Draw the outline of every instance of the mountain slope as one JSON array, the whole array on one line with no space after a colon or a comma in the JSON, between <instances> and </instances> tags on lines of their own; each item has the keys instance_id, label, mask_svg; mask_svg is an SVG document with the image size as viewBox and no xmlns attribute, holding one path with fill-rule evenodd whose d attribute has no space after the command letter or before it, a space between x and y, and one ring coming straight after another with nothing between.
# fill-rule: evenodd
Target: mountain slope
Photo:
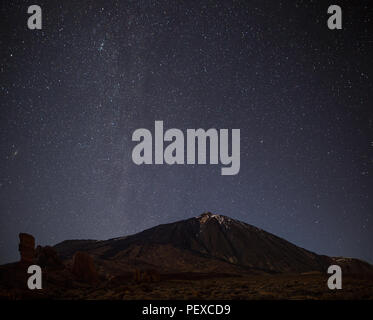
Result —
<instances>
[{"instance_id":1,"label":"mountain slope","mask_svg":"<svg viewBox=\"0 0 373 320\"><path fill-rule=\"evenodd\" d=\"M324 271L333 262L331 258L319 255L298 247L283 239L248 224L220 215L205 213L200 216L181 221L157 226L130 236L103 241L87 240L65 241L55 246L60 255L65 258L69 258L77 251L86 251L93 255L103 268L114 267L113 264L122 269L129 269L135 265L169 271L208 271L214 269L239 272L239 268L253 269L274 272L293 272Z\"/></svg>"}]
</instances>

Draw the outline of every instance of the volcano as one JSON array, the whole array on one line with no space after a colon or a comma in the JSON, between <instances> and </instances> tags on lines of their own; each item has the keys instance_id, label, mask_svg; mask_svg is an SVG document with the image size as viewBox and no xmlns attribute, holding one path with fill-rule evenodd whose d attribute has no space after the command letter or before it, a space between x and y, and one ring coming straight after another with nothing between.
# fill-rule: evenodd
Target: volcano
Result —
<instances>
[{"instance_id":1,"label":"volcano","mask_svg":"<svg viewBox=\"0 0 373 320\"><path fill-rule=\"evenodd\" d=\"M71 259L74 253L78 251L84 251L92 255L101 268L116 273L125 270L132 271L136 268L145 269L155 269L161 272L216 272L231 273L254 272L285 273L297 273L315 271L325 272L328 266L334 263L336 259L311 252L263 230L253 226L226 216L209 213L205 213L196 217L172 223L159 225L130 236L111 239L103 241L91 240L70 240L57 244L55 248L61 257L66 260ZM355 258L352 263L339 259L359 270L364 269L371 270L371 266Z\"/></svg>"},{"instance_id":2,"label":"volcano","mask_svg":"<svg viewBox=\"0 0 373 320\"><path fill-rule=\"evenodd\" d=\"M18 262L0 266L0 298L21 299L159 299L336 299L373 299L373 266L363 261L357 259L319 255L297 246L281 238L256 227L223 215L213 214L208 212L196 217L171 223L159 225L135 234L107 240L66 240L52 247L48 246L34 248L34 239L32 235L20 234L20 251L22 259ZM328 266L338 264L343 270L343 289L336 293L326 286ZM43 271L43 290L29 290L26 285L28 275L27 268L31 263L39 265Z\"/></svg>"}]
</instances>

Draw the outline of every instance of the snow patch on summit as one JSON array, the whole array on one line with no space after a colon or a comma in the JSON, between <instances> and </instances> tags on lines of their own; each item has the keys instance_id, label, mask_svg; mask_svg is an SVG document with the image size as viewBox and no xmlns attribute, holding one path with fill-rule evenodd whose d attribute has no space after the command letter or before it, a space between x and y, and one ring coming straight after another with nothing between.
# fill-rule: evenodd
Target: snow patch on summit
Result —
<instances>
[{"instance_id":1,"label":"snow patch on summit","mask_svg":"<svg viewBox=\"0 0 373 320\"><path fill-rule=\"evenodd\" d=\"M227 228L229 227L228 224L232 221L230 218L217 214L213 214L209 212L205 213L204 213L197 217L198 221L199 219L200 224L204 224L205 223L209 220L211 219L215 219L220 223L218 224L223 225Z\"/></svg>"}]
</instances>

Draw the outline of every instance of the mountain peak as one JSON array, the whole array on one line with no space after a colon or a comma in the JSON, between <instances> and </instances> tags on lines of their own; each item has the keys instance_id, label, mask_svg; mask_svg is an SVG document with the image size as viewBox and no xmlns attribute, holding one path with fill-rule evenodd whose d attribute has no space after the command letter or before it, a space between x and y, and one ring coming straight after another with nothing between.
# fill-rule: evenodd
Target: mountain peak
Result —
<instances>
[{"instance_id":1,"label":"mountain peak","mask_svg":"<svg viewBox=\"0 0 373 320\"><path fill-rule=\"evenodd\" d=\"M199 219L200 224L203 224L212 219L216 219L220 224L228 225L226 224L230 222L233 220L228 217L222 215L216 214L214 214L210 212L206 212L197 217L198 221Z\"/></svg>"}]
</instances>

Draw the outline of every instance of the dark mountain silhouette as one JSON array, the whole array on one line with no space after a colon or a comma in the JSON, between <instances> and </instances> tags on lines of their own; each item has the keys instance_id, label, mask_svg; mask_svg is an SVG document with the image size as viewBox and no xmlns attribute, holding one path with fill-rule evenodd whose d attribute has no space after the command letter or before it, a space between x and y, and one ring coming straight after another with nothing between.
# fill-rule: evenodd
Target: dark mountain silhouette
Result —
<instances>
[{"instance_id":1,"label":"dark mountain silhouette","mask_svg":"<svg viewBox=\"0 0 373 320\"><path fill-rule=\"evenodd\" d=\"M162 299L342 299L373 299L373 266L358 259L340 257L336 258L319 255L299 247L287 241L253 226L221 215L206 213L200 216L177 222L156 226L133 235L101 241L97 240L66 240L52 247L35 246L35 239L32 235L21 233L19 248L21 259L17 262L0 266L0 299ZM338 292L328 289L326 283L328 276L326 272L331 264L338 264L343 270L343 289ZM37 264L43 269L43 290L29 290L26 285L29 275L26 270L30 264Z\"/></svg>"},{"instance_id":2,"label":"dark mountain silhouette","mask_svg":"<svg viewBox=\"0 0 373 320\"><path fill-rule=\"evenodd\" d=\"M240 273L245 271L270 272L298 272L320 271L325 272L328 266L334 263L335 259L308 251L272 234L248 224L220 215L205 213L200 216L172 223L157 226L130 236L103 241L89 240L69 240L58 244L54 247L63 259L70 259L76 251L85 251L94 256L95 260L101 268L115 273L121 270L132 270L136 268L150 268L159 270L163 272L217 272ZM355 264L352 268L371 270L372 266L357 259L352 259L351 263L344 261L345 264Z\"/></svg>"}]
</instances>

